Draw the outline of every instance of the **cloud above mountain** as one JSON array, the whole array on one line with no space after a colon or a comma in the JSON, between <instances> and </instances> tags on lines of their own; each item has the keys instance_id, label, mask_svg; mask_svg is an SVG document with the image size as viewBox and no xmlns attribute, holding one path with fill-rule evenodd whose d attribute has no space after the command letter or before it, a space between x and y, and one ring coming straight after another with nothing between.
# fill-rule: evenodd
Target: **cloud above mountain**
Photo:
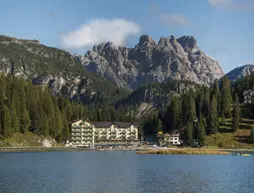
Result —
<instances>
[{"instance_id":1,"label":"cloud above mountain","mask_svg":"<svg viewBox=\"0 0 254 193\"><path fill-rule=\"evenodd\" d=\"M245 11L254 10L254 0L208 0L208 2L212 7L225 10L236 11Z\"/></svg>"},{"instance_id":2,"label":"cloud above mountain","mask_svg":"<svg viewBox=\"0 0 254 193\"><path fill-rule=\"evenodd\" d=\"M82 26L61 36L61 43L64 48L82 48L91 46L105 42L111 41L112 42L117 46L124 45L124 44L126 40L129 36L139 34L141 30L139 24L135 23L135 22L124 19L114 19L110 20L104 19L96 19L90 21Z\"/></svg>"},{"instance_id":3,"label":"cloud above mountain","mask_svg":"<svg viewBox=\"0 0 254 193\"><path fill-rule=\"evenodd\" d=\"M176 12L178 13L172 13L166 12L162 9L157 4L153 3L149 5L149 15L151 18L156 20L157 23L158 21L162 24L168 26L172 26L183 27L191 25L191 23L189 19L182 13Z\"/></svg>"},{"instance_id":4,"label":"cloud above mountain","mask_svg":"<svg viewBox=\"0 0 254 193\"><path fill-rule=\"evenodd\" d=\"M181 14L161 14L160 17L162 23L165 24L171 25L186 26L190 24L190 20L189 22L188 18Z\"/></svg>"}]
</instances>

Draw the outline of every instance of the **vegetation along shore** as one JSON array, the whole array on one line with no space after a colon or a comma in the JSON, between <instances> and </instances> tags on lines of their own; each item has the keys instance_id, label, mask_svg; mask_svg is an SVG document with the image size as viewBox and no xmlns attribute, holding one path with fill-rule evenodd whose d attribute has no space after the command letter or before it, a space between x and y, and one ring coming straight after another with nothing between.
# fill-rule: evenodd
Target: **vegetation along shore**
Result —
<instances>
[{"instance_id":1,"label":"vegetation along shore","mask_svg":"<svg viewBox=\"0 0 254 193\"><path fill-rule=\"evenodd\" d=\"M154 150L150 149L150 150L137 151L136 154L206 154L204 155L209 154L224 155L228 155L232 153L222 150L217 150L201 149L182 149L184 150L178 149L162 149Z\"/></svg>"}]
</instances>

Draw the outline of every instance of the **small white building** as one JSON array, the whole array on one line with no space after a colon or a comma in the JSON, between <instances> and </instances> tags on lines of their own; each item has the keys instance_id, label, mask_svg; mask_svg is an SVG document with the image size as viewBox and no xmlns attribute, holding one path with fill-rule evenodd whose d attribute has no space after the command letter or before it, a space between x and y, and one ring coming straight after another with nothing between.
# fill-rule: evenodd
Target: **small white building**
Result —
<instances>
[{"instance_id":1,"label":"small white building","mask_svg":"<svg viewBox=\"0 0 254 193\"><path fill-rule=\"evenodd\" d=\"M244 99L244 103L247 104L252 104L253 103L254 95L254 91L252 90L244 90L243 95Z\"/></svg>"},{"instance_id":2,"label":"small white building","mask_svg":"<svg viewBox=\"0 0 254 193\"><path fill-rule=\"evenodd\" d=\"M158 133L157 136L159 140L160 141L164 143L170 144L173 145L179 145L181 144L180 137L179 139L180 135L179 133L173 133L169 134L165 133L167 134Z\"/></svg>"}]
</instances>

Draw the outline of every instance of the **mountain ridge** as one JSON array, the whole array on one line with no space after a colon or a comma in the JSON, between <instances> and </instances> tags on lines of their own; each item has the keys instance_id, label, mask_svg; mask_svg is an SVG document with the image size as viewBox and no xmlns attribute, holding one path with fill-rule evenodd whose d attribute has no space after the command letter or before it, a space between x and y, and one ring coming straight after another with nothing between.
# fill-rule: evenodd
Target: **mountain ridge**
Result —
<instances>
[{"instance_id":1,"label":"mountain ridge","mask_svg":"<svg viewBox=\"0 0 254 193\"><path fill-rule=\"evenodd\" d=\"M226 74L228 78L232 81L236 81L239 78L248 76L254 73L254 65L252 64L247 64L237 67L230 71Z\"/></svg>"},{"instance_id":2,"label":"mountain ridge","mask_svg":"<svg viewBox=\"0 0 254 193\"><path fill-rule=\"evenodd\" d=\"M122 47L122 46L117 47L111 42L104 43L93 46L93 49L88 51L85 55L76 57L88 71L99 74L108 79L114 82L119 86L134 90L141 85L166 81L169 79L186 80L209 86L215 79L219 79L224 73L218 62L207 55L198 47L196 39L192 36L184 36L177 38L171 35L170 37L161 37L157 44L149 35L142 35L139 39L138 44L133 48Z\"/></svg>"},{"instance_id":3,"label":"mountain ridge","mask_svg":"<svg viewBox=\"0 0 254 193\"><path fill-rule=\"evenodd\" d=\"M116 101L127 94L127 91L117 87L113 82L107 80L100 76L87 71L69 52L56 48L48 47L39 43L37 40L25 40L4 36L0 36L0 72L7 74L12 74L16 76L20 76L31 81L35 84L49 86L54 94L64 96L74 100L76 100L85 104L98 103L105 102L110 104L114 101Z\"/></svg>"}]
</instances>

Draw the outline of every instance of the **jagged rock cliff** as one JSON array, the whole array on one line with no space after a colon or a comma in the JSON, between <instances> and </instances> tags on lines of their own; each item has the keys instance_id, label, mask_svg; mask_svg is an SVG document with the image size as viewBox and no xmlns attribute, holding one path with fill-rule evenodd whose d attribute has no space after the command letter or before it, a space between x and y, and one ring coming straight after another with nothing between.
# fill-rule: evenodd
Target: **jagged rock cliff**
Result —
<instances>
[{"instance_id":1,"label":"jagged rock cliff","mask_svg":"<svg viewBox=\"0 0 254 193\"><path fill-rule=\"evenodd\" d=\"M149 35L144 35L140 37L139 42L134 48L117 47L110 42L95 46L83 56L76 56L76 59L80 61L87 70L101 75L106 78L115 82L118 86L134 89L141 85L156 82L162 82L169 79L186 80L195 82L201 84L210 85L217 77L217 79L224 75L223 71L218 62L214 60L198 48L196 40L193 36L184 36L177 39L173 36L160 38L159 42L157 44Z\"/></svg>"}]
</instances>

